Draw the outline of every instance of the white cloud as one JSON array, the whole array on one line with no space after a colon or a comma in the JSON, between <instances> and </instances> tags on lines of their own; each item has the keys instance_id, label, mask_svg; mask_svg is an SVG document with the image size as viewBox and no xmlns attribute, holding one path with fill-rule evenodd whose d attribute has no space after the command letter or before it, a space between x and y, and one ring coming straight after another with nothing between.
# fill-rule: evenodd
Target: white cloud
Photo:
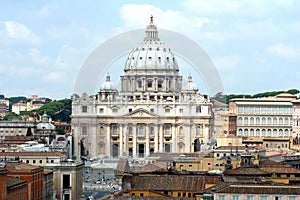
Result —
<instances>
[{"instance_id":1,"label":"white cloud","mask_svg":"<svg viewBox=\"0 0 300 200\"><path fill-rule=\"evenodd\" d=\"M240 16L238 17L244 16L256 18L269 13L272 9L281 7L288 6L294 2L291 1L285 4L278 0L276 2L275 0L271 2L258 0L246 0L242 1L234 0L213 0L207 1L191 0L187 0L184 2L184 6L189 12L196 13L206 16L218 16L222 15L231 16Z\"/></svg>"},{"instance_id":2,"label":"white cloud","mask_svg":"<svg viewBox=\"0 0 300 200\"><path fill-rule=\"evenodd\" d=\"M294 45L287 44L283 44L279 43L268 47L267 50L271 53L288 60L299 60L300 56L300 49L295 47Z\"/></svg>"},{"instance_id":3,"label":"white cloud","mask_svg":"<svg viewBox=\"0 0 300 200\"><path fill-rule=\"evenodd\" d=\"M35 34L26 26L23 24L13 21L6 21L5 23L4 21L5 29L6 33L8 38L9 39L14 42L17 42L33 44L39 44L41 41L41 39Z\"/></svg>"},{"instance_id":4,"label":"white cloud","mask_svg":"<svg viewBox=\"0 0 300 200\"><path fill-rule=\"evenodd\" d=\"M54 83L52 84L59 83L63 83L65 80L65 76L64 72L60 71L54 71L49 73L48 73L43 76L42 78L45 82Z\"/></svg>"},{"instance_id":5,"label":"white cloud","mask_svg":"<svg viewBox=\"0 0 300 200\"><path fill-rule=\"evenodd\" d=\"M49 57L47 56L40 55L42 54L40 53L39 49L34 48L29 50L29 55L31 58L33 63L37 65L44 65L48 63L49 61Z\"/></svg>"},{"instance_id":6,"label":"white cloud","mask_svg":"<svg viewBox=\"0 0 300 200\"><path fill-rule=\"evenodd\" d=\"M168 9L169 10L163 10L159 8L152 5L144 4L126 4L121 7L120 12L120 17L124 22L124 26L126 29L139 28L143 28L149 23L151 14L154 18L154 23L160 28L169 29L179 31L185 30L186 31L195 28L201 27L205 24L210 23L217 23L213 21L206 17L202 18L203 17L189 17L180 11Z\"/></svg>"}]
</instances>

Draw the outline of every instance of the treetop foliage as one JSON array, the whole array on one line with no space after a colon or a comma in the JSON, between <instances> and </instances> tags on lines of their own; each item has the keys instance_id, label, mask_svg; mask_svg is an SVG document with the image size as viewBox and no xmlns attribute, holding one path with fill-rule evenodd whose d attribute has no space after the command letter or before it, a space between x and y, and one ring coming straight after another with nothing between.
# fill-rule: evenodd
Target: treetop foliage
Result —
<instances>
[{"instance_id":1,"label":"treetop foliage","mask_svg":"<svg viewBox=\"0 0 300 200\"><path fill-rule=\"evenodd\" d=\"M222 93L222 92L216 94L213 98L224 103L226 103L228 104L231 99L240 98L260 98L264 97L275 96L282 93L287 93L295 95L299 94L300 92L298 89L289 89L291 90L283 91L274 91L258 93L253 95L245 94L231 94L227 95Z\"/></svg>"}]
</instances>

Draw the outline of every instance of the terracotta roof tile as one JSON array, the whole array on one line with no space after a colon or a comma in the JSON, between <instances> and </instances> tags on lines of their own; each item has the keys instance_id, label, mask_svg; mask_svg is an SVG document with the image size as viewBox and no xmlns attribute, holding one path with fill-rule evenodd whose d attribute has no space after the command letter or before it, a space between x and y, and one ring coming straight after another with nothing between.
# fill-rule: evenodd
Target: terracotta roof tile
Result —
<instances>
[{"instance_id":1,"label":"terracotta roof tile","mask_svg":"<svg viewBox=\"0 0 300 200\"><path fill-rule=\"evenodd\" d=\"M131 176L126 177L125 182L125 184L129 182L131 185L131 189L134 190L154 190L158 191L169 190L192 191L197 191L202 190L205 188L205 184L210 183L220 183L221 181L221 177L217 176L189 176L183 175L185 176L179 175L164 175L160 176Z\"/></svg>"}]
</instances>

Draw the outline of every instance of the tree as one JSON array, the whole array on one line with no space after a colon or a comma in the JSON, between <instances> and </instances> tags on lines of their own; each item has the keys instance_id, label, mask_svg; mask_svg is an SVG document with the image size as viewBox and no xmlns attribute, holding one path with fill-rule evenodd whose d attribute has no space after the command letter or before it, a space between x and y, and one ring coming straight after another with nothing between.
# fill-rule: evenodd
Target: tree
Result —
<instances>
[{"instance_id":1,"label":"tree","mask_svg":"<svg viewBox=\"0 0 300 200\"><path fill-rule=\"evenodd\" d=\"M287 91L287 93L295 95L299 93L300 91L297 89L291 89Z\"/></svg>"}]
</instances>

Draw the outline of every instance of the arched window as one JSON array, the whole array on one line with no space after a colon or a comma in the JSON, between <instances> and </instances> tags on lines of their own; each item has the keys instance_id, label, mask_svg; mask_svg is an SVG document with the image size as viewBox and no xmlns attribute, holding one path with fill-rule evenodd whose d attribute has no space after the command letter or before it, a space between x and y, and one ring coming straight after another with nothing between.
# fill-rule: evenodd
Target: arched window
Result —
<instances>
[{"instance_id":1,"label":"arched window","mask_svg":"<svg viewBox=\"0 0 300 200\"><path fill-rule=\"evenodd\" d=\"M82 126L82 135L87 135L87 127L86 126Z\"/></svg>"},{"instance_id":2,"label":"arched window","mask_svg":"<svg viewBox=\"0 0 300 200\"><path fill-rule=\"evenodd\" d=\"M254 129L250 129L250 136L254 136Z\"/></svg>"},{"instance_id":3,"label":"arched window","mask_svg":"<svg viewBox=\"0 0 300 200\"><path fill-rule=\"evenodd\" d=\"M264 116L262 119L262 124L266 124L266 118Z\"/></svg>"},{"instance_id":4,"label":"arched window","mask_svg":"<svg viewBox=\"0 0 300 200\"><path fill-rule=\"evenodd\" d=\"M238 124L243 124L243 120L242 117L239 117L238 120Z\"/></svg>"},{"instance_id":5,"label":"arched window","mask_svg":"<svg viewBox=\"0 0 300 200\"><path fill-rule=\"evenodd\" d=\"M196 128L196 135L199 136L201 132L201 130L200 126L199 124Z\"/></svg>"},{"instance_id":6,"label":"arched window","mask_svg":"<svg viewBox=\"0 0 300 200\"><path fill-rule=\"evenodd\" d=\"M253 125L254 123L254 118L252 116L250 119L250 124Z\"/></svg>"},{"instance_id":7,"label":"arched window","mask_svg":"<svg viewBox=\"0 0 300 200\"><path fill-rule=\"evenodd\" d=\"M284 134L285 137L289 136L289 130L287 129L285 129Z\"/></svg>"},{"instance_id":8,"label":"arched window","mask_svg":"<svg viewBox=\"0 0 300 200\"><path fill-rule=\"evenodd\" d=\"M260 134L260 129L256 129L256 136L258 136L259 138Z\"/></svg>"},{"instance_id":9,"label":"arched window","mask_svg":"<svg viewBox=\"0 0 300 200\"><path fill-rule=\"evenodd\" d=\"M272 132L271 129L268 129L267 132L267 136L270 137L271 137Z\"/></svg>"},{"instance_id":10,"label":"arched window","mask_svg":"<svg viewBox=\"0 0 300 200\"><path fill-rule=\"evenodd\" d=\"M267 124L271 125L272 124L272 120L269 116L267 120L268 123Z\"/></svg>"},{"instance_id":11,"label":"arched window","mask_svg":"<svg viewBox=\"0 0 300 200\"><path fill-rule=\"evenodd\" d=\"M281 129L279 129L279 137L283 137L283 130Z\"/></svg>"},{"instance_id":12,"label":"arched window","mask_svg":"<svg viewBox=\"0 0 300 200\"><path fill-rule=\"evenodd\" d=\"M140 135L144 135L144 126L140 125L138 131L139 136Z\"/></svg>"},{"instance_id":13,"label":"arched window","mask_svg":"<svg viewBox=\"0 0 300 200\"><path fill-rule=\"evenodd\" d=\"M273 137L277 137L277 129L274 129L273 132Z\"/></svg>"},{"instance_id":14,"label":"arched window","mask_svg":"<svg viewBox=\"0 0 300 200\"><path fill-rule=\"evenodd\" d=\"M259 125L260 123L260 118L258 116L256 119L256 124Z\"/></svg>"},{"instance_id":15,"label":"arched window","mask_svg":"<svg viewBox=\"0 0 300 200\"><path fill-rule=\"evenodd\" d=\"M118 129L116 125L114 125L113 128L113 133L114 135L118 134Z\"/></svg>"},{"instance_id":16,"label":"arched window","mask_svg":"<svg viewBox=\"0 0 300 200\"><path fill-rule=\"evenodd\" d=\"M244 124L248 124L248 117L245 117L244 120Z\"/></svg>"},{"instance_id":17,"label":"arched window","mask_svg":"<svg viewBox=\"0 0 300 200\"><path fill-rule=\"evenodd\" d=\"M129 135L132 135L133 133L133 129L130 125L130 127L128 127L128 131Z\"/></svg>"},{"instance_id":18,"label":"arched window","mask_svg":"<svg viewBox=\"0 0 300 200\"><path fill-rule=\"evenodd\" d=\"M283 118L279 118L279 124L283 124Z\"/></svg>"},{"instance_id":19,"label":"arched window","mask_svg":"<svg viewBox=\"0 0 300 200\"><path fill-rule=\"evenodd\" d=\"M244 136L248 136L248 129L245 129L244 132Z\"/></svg>"},{"instance_id":20,"label":"arched window","mask_svg":"<svg viewBox=\"0 0 300 200\"><path fill-rule=\"evenodd\" d=\"M264 129L262 129L262 136L265 137L266 135L266 130Z\"/></svg>"},{"instance_id":21,"label":"arched window","mask_svg":"<svg viewBox=\"0 0 300 200\"><path fill-rule=\"evenodd\" d=\"M289 125L289 118L285 118L284 120L284 124L287 125Z\"/></svg>"},{"instance_id":22,"label":"arched window","mask_svg":"<svg viewBox=\"0 0 300 200\"><path fill-rule=\"evenodd\" d=\"M276 125L277 125L278 121L277 122L277 118L273 118L273 124Z\"/></svg>"},{"instance_id":23,"label":"arched window","mask_svg":"<svg viewBox=\"0 0 300 200\"><path fill-rule=\"evenodd\" d=\"M154 127L150 127L150 135L154 135Z\"/></svg>"},{"instance_id":24,"label":"arched window","mask_svg":"<svg viewBox=\"0 0 300 200\"><path fill-rule=\"evenodd\" d=\"M239 129L238 132L238 136L242 136L243 132L242 129Z\"/></svg>"},{"instance_id":25,"label":"arched window","mask_svg":"<svg viewBox=\"0 0 300 200\"><path fill-rule=\"evenodd\" d=\"M166 126L165 129L165 133L166 135L170 135L170 126Z\"/></svg>"}]
</instances>

